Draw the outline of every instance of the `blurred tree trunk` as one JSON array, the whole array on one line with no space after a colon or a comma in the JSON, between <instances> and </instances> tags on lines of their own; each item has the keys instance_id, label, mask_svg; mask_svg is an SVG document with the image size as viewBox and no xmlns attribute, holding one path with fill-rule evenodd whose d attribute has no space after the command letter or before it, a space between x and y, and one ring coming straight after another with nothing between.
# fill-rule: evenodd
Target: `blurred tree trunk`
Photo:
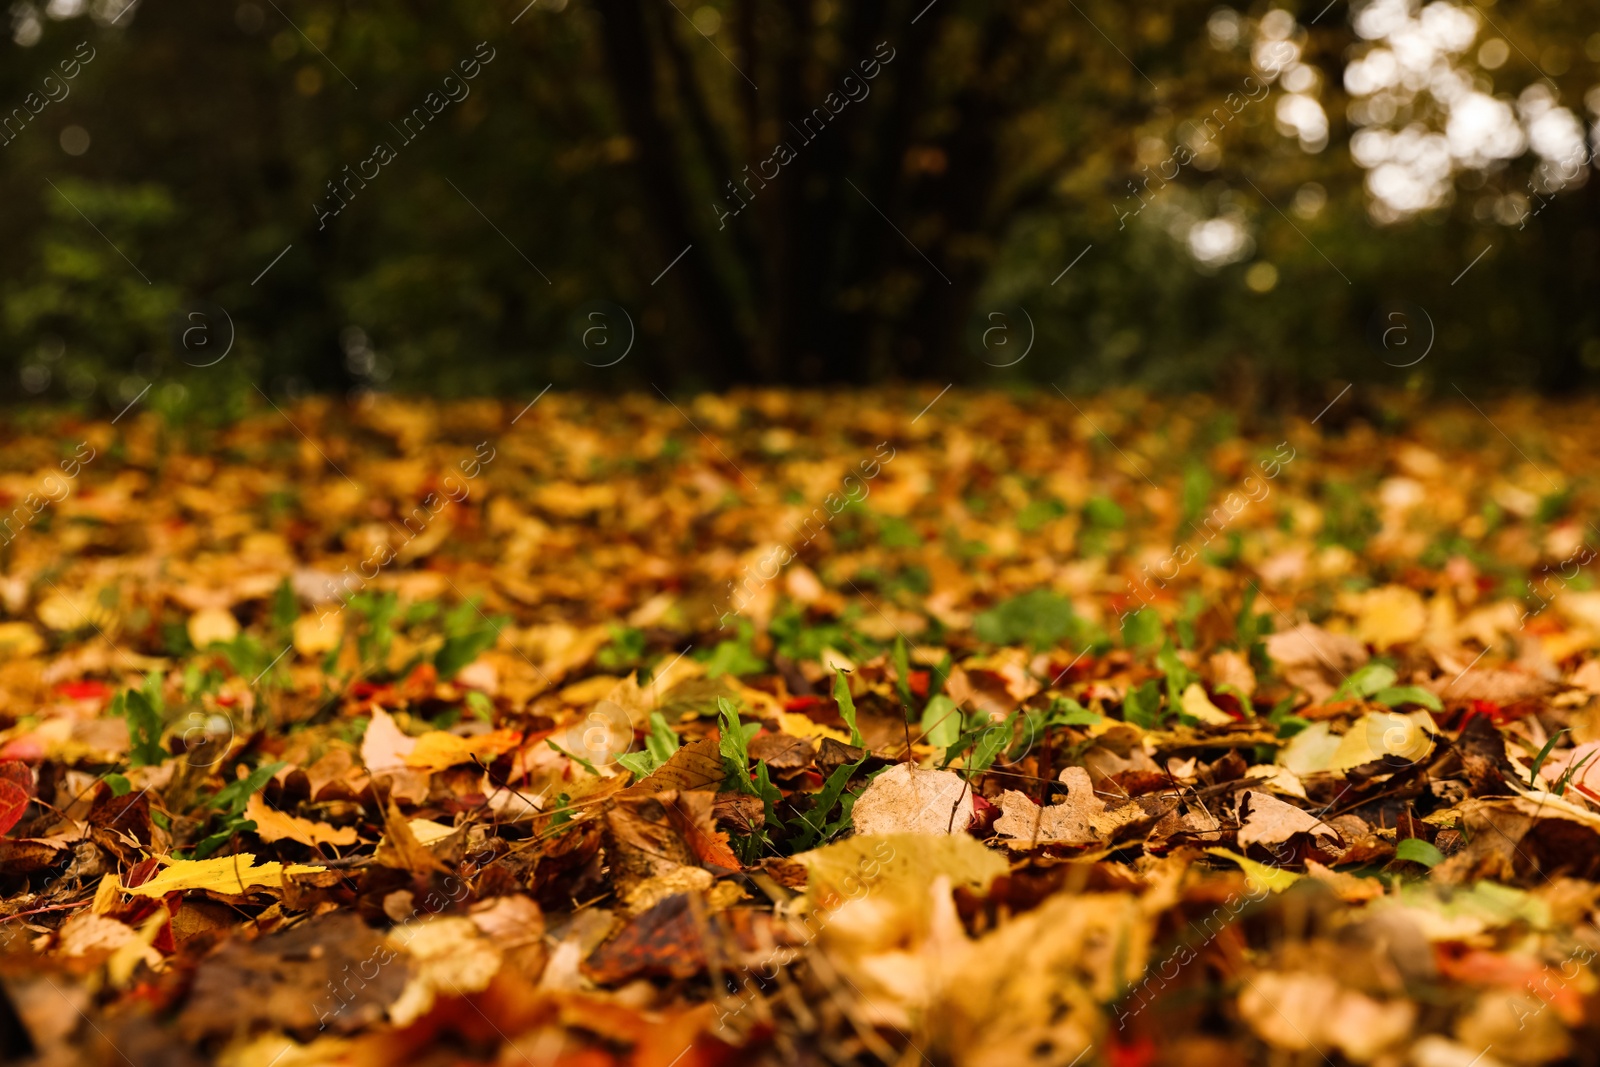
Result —
<instances>
[{"instance_id":1,"label":"blurred tree trunk","mask_svg":"<svg viewBox=\"0 0 1600 1067\"><path fill-rule=\"evenodd\" d=\"M1001 4L962 26L974 36L963 78L932 68L957 7L864 0L843 6L830 27L819 27L809 0L741 1L729 9L739 53L732 58L700 36L682 10L633 0L599 0L610 85L634 151L633 160L662 266L686 246L694 247L661 284L693 318L698 350L668 356L682 371L720 385L739 380L793 383L864 382L886 374L912 378L959 377L964 324L1008 213L997 202L1000 132L1028 89L1018 67L1031 46L1016 24L1016 5ZM785 163L773 154L780 142L794 153Z\"/></svg>"}]
</instances>

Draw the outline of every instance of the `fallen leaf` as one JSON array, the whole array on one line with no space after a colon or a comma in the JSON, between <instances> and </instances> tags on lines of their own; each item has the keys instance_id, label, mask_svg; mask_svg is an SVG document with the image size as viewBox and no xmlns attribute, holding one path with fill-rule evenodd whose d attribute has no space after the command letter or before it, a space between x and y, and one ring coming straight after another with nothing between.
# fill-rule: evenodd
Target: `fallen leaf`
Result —
<instances>
[{"instance_id":1,"label":"fallen leaf","mask_svg":"<svg viewBox=\"0 0 1600 1067\"><path fill-rule=\"evenodd\" d=\"M314 848L323 845L347 846L355 844L358 838L355 829L351 827L336 828L328 824L290 815L270 806L257 793L250 796L244 814L245 818L256 823L255 833L268 843L286 839L296 841Z\"/></svg>"},{"instance_id":2,"label":"fallen leaf","mask_svg":"<svg viewBox=\"0 0 1600 1067\"><path fill-rule=\"evenodd\" d=\"M415 748L418 740L403 733L390 715L380 707L373 707L371 719L364 734L361 747L361 758L370 773L376 775L407 769L406 759Z\"/></svg>"},{"instance_id":3,"label":"fallen leaf","mask_svg":"<svg viewBox=\"0 0 1600 1067\"><path fill-rule=\"evenodd\" d=\"M1247 976L1238 1001L1240 1015L1263 1040L1276 1048L1296 1052L1333 1047L1357 1063L1368 1063L1411 1033L1417 1016L1417 1007L1407 999L1379 1000L1341 985L1334 976L1308 972L1262 972Z\"/></svg>"},{"instance_id":4,"label":"fallen leaf","mask_svg":"<svg viewBox=\"0 0 1600 1067\"><path fill-rule=\"evenodd\" d=\"M996 832L1010 839L1004 843L1013 848L1028 848L1043 844L1080 845L1107 843L1122 827L1149 817L1138 804L1127 804L1111 810L1094 792L1088 771L1080 767L1068 767L1061 772L1060 780L1068 786L1068 796L1061 802L1040 806L1021 792L1009 789L1002 793L999 804L1002 814L994 824Z\"/></svg>"},{"instance_id":5,"label":"fallen leaf","mask_svg":"<svg viewBox=\"0 0 1600 1067\"><path fill-rule=\"evenodd\" d=\"M1241 825L1237 837L1238 846L1243 850L1255 845L1270 846L1284 843L1297 834L1309 834L1320 847L1342 845L1338 832L1309 812L1262 792L1247 790L1241 796L1238 811Z\"/></svg>"},{"instance_id":6,"label":"fallen leaf","mask_svg":"<svg viewBox=\"0 0 1600 1067\"><path fill-rule=\"evenodd\" d=\"M313 865L284 865L278 862L268 862L256 866L254 854L242 853L236 855L204 860L178 860L165 867L152 878L138 886L124 886L120 891L134 896L159 897L172 893L201 890L230 895L244 894L255 888L281 889L284 885L284 877L325 871L325 867Z\"/></svg>"},{"instance_id":7,"label":"fallen leaf","mask_svg":"<svg viewBox=\"0 0 1600 1067\"><path fill-rule=\"evenodd\" d=\"M0 761L0 835L7 833L20 821L30 803L33 784L33 773L27 765L18 760Z\"/></svg>"},{"instance_id":8,"label":"fallen leaf","mask_svg":"<svg viewBox=\"0 0 1600 1067\"><path fill-rule=\"evenodd\" d=\"M970 789L958 775L948 771L920 769L902 762L879 774L858 797L853 808L852 822L856 832L863 835L906 833L943 834L964 832L974 819L974 811Z\"/></svg>"},{"instance_id":9,"label":"fallen leaf","mask_svg":"<svg viewBox=\"0 0 1600 1067\"><path fill-rule=\"evenodd\" d=\"M403 757L405 767L428 772L438 772L461 763L475 762L481 759L493 759L517 747L523 738L517 730L503 729L471 737L464 737L444 731L431 731L414 739L414 743Z\"/></svg>"}]
</instances>

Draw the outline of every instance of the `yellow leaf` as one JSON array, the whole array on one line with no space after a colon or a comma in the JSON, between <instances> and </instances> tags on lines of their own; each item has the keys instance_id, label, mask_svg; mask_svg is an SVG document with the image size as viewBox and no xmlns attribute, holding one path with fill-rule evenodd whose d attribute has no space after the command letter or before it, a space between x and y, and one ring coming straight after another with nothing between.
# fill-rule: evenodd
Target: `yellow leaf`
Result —
<instances>
[{"instance_id":1,"label":"yellow leaf","mask_svg":"<svg viewBox=\"0 0 1600 1067\"><path fill-rule=\"evenodd\" d=\"M1264 888L1276 893L1282 892L1300 880L1301 875L1257 862L1224 848L1215 847L1204 850L1209 854L1218 856L1235 862L1243 871L1251 888L1257 890Z\"/></svg>"},{"instance_id":2,"label":"yellow leaf","mask_svg":"<svg viewBox=\"0 0 1600 1067\"><path fill-rule=\"evenodd\" d=\"M239 625L232 613L221 608L205 608L191 615L187 624L187 632L191 642L199 649L204 649L216 643L229 643L239 634Z\"/></svg>"},{"instance_id":3,"label":"yellow leaf","mask_svg":"<svg viewBox=\"0 0 1600 1067\"><path fill-rule=\"evenodd\" d=\"M1185 688L1181 696L1182 707L1184 712L1203 723L1214 725L1230 725L1234 719L1212 703L1201 684L1194 682Z\"/></svg>"},{"instance_id":4,"label":"yellow leaf","mask_svg":"<svg viewBox=\"0 0 1600 1067\"><path fill-rule=\"evenodd\" d=\"M319 614L306 614L296 619L293 625L293 644L297 652L303 656L314 657L332 651L339 643L343 634L343 618L341 612L332 611Z\"/></svg>"},{"instance_id":5,"label":"yellow leaf","mask_svg":"<svg viewBox=\"0 0 1600 1067\"><path fill-rule=\"evenodd\" d=\"M135 896L160 897L175 892L207 890L219 893L238 895L258 886L273 889L282 888L284 875L314 873L327 869L317 865L293 865L286 867L278 862L269 862L256 866L254 854L244 854L204 860L181 860L172 863L148 881L138 887L124 887L121 891Z\"/></svg>"},{"instance_id":6,"label":"yellow leaf","mask_svg":"<svg viewBox=\"0 0 1600 1067\"><path fill-rule=\"evenodd\" d=\"M1356 614L1354 633L1357 638L1381 650L1400 644L1410 643L1420 638L1426 627L1428 619L1426 607L1419 593L1405 586L1390 585L1360 593L1346 594L1340 601L1341 608Z\"/></svg>"},{"instance_id":7,"label":"yellow leaf","mask_svg":"<svg viewBox=\"0 0 1600 1067\"><path fill-rule=\"evenodd\" d=\"M1387 757L1414 762L1424 758L1432 751L1434 743L1430 729L1433 725L1431 717L1425 710L1406 715L1392 711L1366 714L1357 719L1341 740L1327 768L1335 772L1348 770Z\"/></svg>"},{"instance_id":8,"label":"yellow leaf","mask_svg":"<svg viewBox=\"0 0 1600 1067\"><path fill-rule=\"evenodd\" d=\"M842 731L815 723L803 714L785 711L779 714L780 729L782 733L801 738L830 738L844 744L850 743L850 735Z\"/></svg>"},{"instance_id":9,"label":"yellow leaf","mask_svg":"<svg viewBox=\"0 0 1600 1067\"><path fill-rule=\"evenodd\" d=\"M927 901L927 889L938 875L949 877L951 885L986 890L993 879L1008 872L1010 863L1000 854L988 848L969 835L896 833L880 835L861 835L792 857L808 870L807 899L815 906L834 908L841 902L869 894L892 902L920 907Z\"/></svg>"},{"instance_id":10,"label":"yellow leaf","mask_svg":"<svg viewBox=\"0 0 1600 1067\"><path fill-rule=\"evenodd\" d=\"M262 800L259 794L251 794L245 810L245 818L257 824L256 832L264 841L273 842L286 838L313 847L323 844L336 845L351 845L356 843L357 833L352 827L336 828L328 824L290 815L272 807Z\"/></svg>"},{"instance_id":11,"label":"yellow leaf","mask_svg":"<svg viewBox=\"0 0 1600 1067\"><path fill-rule=\"evenodd\" d=\"M32 625L22 621L0 623L0 657L11 658L26 658L43 650L44 642Z\"/></svg>"},{"instance_id":12,"label":"yellow leaf","mask_svg":"<svg viewBox=\"0 0 1600 1067\"><path fill-rule=\"evenodd\" d=\"M443 770L460 763L473 762L480 757L494 758L514 748L521 742L521 733L515 730L504 729L468 738L442 731L432 731L419 737L415 746L405 758L406 766L431 772Z\"/></svg>"}]
</instances>

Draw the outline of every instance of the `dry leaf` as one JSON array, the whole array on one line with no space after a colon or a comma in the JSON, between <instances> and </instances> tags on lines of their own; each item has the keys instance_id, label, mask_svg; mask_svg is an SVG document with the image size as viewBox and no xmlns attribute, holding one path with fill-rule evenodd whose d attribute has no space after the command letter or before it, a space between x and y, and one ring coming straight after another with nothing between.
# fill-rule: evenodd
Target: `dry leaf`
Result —
<instances>
[{"instance_id":1,"label":"dry leaf","mask_svg":"<svg viewBox=\"0 0 1600 1067\"><path fill-rule=\"evenodd\" d=\"M1379 1000L1343 987L1333 976L1308 972L1280 973L1267 971L1246 977L1238 1002L1240 1014L1260 1038L1276 1048L1297 1052L1335 1048L1356 1063L1368 1063L1410 1034L1418 1013L1415 1005L1407 1000Z\"/></svg>"},{"instance_id":2,"label":"dry leaf","mask_svg":"<svg viewBox=\"0 0 1600 1067\"><path fill-rule=\"evenodd\" d=\"M268 805L258 793L250 796L244 813L245 818L256 823L255 833L265 841L270 842L287 839L311 846L330 845L342 846L355 844L357 840L356 830L350 827L336 828L328 824L290 815Z\"/></svg>"},{"instance_id":3,"label":"dry leaf","mask_svg":"<svg viewBox=\"0 0 1600 1067\"><path fill-rule=\"evenodd\" d=\"M1310 813L1263 792L1248 790L1242 794L1239 805L1239 820L1241 824L1237 837L1238 846L1243 850L1255 845L1271 846L1285 842L1298 833L1310 834L1320 846L1338 846L1342 843L1337 831Z\"/></svg>"},{"instance_id":4,"label":"dry leaf","mask_svg":"<svg viewBox=\"0 0 1600 1067\"><path fill-rule=\"evenodd\" d=\"M253 854L241 853L231 856L202 860L181 860L172 862L147 881L136 887L122 887L121 892L136 896L160 897L170 893L202 890L231 895L242 895L256 888L283 889L285 876L321 872L327 868L314 865L285 865L272 861L255 866Z\"/></svg>"},{"instance_id":5,"label":"dry leaf","mask_svg":"<svg viewBox=\"0 0 1600 1067\"><path fill-rule=\"evenodd\" d=\"M1068 796L1061 802L1040 806L1019 791L1007 790L1002 794L999 804L1002 814L994 823L996 832L1010 838L1005 843L1012 848L1027 848L1043 844L1082 845L1109 842L1120 828L1147 817L1146 811L1134 803L1108 810L1107 805L1095 795L1088 772L1082 767L1068 767L1061 772L1060 780L1068 786Z\"/></svg>"},{"instance_id":6,"label":"dry leaf","mask_svg":"<svg viewBox=\"0 0 1600 1067\"><path fill-rule=\"evenodd\" d=\"M857 798L851 819L856 832L863 835L879 835L901 833L962 833L972 823L974 812L970 790L960 776L948 771L924 770L902 762L879 774Z\"/></svg>"},{"instance_id":7,"label":"dry leaf","mask_svg":"<svg viewBox=\"0 0 1600 1067\"><path fill-rule=\"evenodd\" d=\"M426 772L439 772L457 764L493 759L517 747L523 738L517 730L503 729L471 737L464 737L444 731L430 731L415 739L410 751L404 754L404 766Z\"/></svg>"}]
</instances>

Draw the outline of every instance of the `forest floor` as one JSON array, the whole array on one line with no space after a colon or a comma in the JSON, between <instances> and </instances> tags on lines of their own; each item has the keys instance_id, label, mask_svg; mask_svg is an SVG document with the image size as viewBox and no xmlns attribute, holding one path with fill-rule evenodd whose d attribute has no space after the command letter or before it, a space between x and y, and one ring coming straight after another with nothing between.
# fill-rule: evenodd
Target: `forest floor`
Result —
<instances>
[{"instance_id":1,"label":"forest floor","mask_svg":"<svg viewBox=\"0 0 1600 1067\"><path fill-rule=\"evenodd\" d=\"M1595 581L1594 405L1343 403L1269 422L1198 399L1024 397L928 389L835 395L765 392L680 401L546 394L535 403L305 402L214 427L172 426L138 409L112 423L31 411L0 443L0 1060L65 1065L555 1064L1364 1064L1457 1067L1594 1061L1600 1004L1600 590Z\"/></svg>"}]
</instances>

